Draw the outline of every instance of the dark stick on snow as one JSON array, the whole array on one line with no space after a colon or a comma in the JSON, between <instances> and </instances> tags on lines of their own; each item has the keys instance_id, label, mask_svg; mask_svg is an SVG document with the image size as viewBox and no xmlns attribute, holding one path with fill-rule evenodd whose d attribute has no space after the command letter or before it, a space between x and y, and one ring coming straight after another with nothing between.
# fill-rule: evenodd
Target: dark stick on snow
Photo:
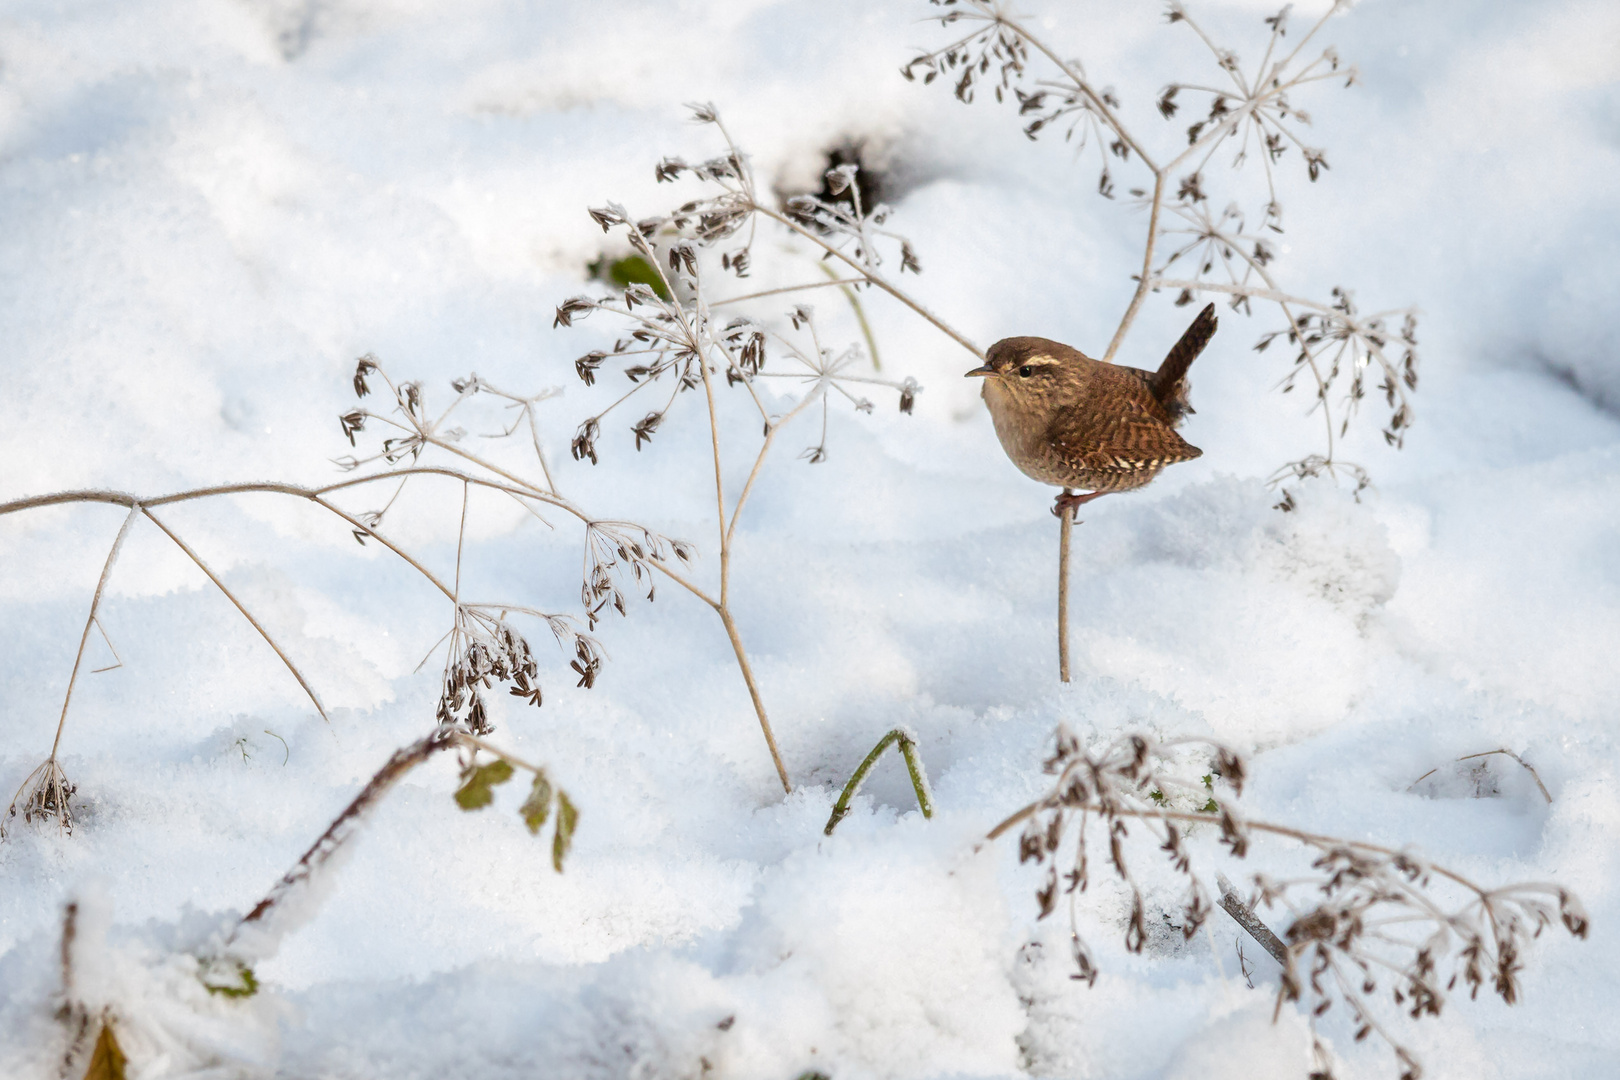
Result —
<instances>
[{"instance_id":1,"label":"dark stick on snow","mask_svg":"<svg viewBox=\"0 0 1620 1080\"><path fill-rule=\"evenodd\" d=\"M1287 947L1254 913L1241 899L1229 881L1222 875L1217 875L1217 884L1222 894L1220 906L1281 965L1287 968Z\"/></svg>"}]
</instances>

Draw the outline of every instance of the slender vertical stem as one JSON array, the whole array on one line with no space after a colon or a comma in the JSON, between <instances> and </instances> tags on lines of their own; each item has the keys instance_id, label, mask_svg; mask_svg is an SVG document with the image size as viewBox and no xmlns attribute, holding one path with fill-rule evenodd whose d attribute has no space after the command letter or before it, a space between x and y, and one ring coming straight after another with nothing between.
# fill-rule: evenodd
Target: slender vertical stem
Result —
<instances>
[{"instance_id":1,"label":"slender vertical stem","mask_svg":"<svg viewBox=\"0 0 1620 1080\"><path fill-rule=\"evenodd\" d=\"M772 441L776 424L769 431L729 523L727 517L723 491L722 464L717 409L707 353L699 348L697 362L704 390L710 429L718 523L720 570L719 600L715 607L730 640L776 770L786 793L792 793L792 785L777 744L757 685L729 608L729 587L732 547L732 528ZM708 317L700 292L697 298L699 325Z\"/></svg>"},{"instance_id":2,"label":"slender vertical stem","mask_svg":"<svg viewBox=\"0 0 1620 1080\"><path fill-rule=\"evenodd\" d=\"M1060 540L1058 592L1058 645L1061 682L1071 682L1070 667L1068 604L1069 580L1069 562L1072 530L1075 517L1075 507L1066 504L1060 513ZM1064 488L1064 494L1074 494L1071 488Z\"/></svg>"},{"instance_id":3,"label":"slender vertical stem","mask_svg":"<svg viewBox=\"0 0 1620 1080\"><path fill-rule=\"evenodd\" d=\"M718 522L718 534L720 545L720 602L722 607L728 603L729 594L730 546L723 490L722 465L717 411L709 372L707 355L701 352L696 359L704 389L710 430Z\"/></svg>"},{"instance_id":4,"label":"slender vertical stem","mask_svg":"<svg viewBox=\"0 0 1620 1080\"><path fill-rule=\"evenodd\" d=\"M1136 289L1125 313L1103 357L1105 362L1111 362L1136 316L1152 283L1152 264L1159 232L1159 221L1163 200L1165 175L1164 171L1155 171L1155 179L1142 267Z\"/></svg>"},{"instance_id":5,"label":"slender vertical stem","mask_svg":"<svg viewBox=\"0 0 1620 1080\"><path fill-rule=\"evenodd\" d=\"M470 489L470 485L463 481L463 503L458 531L458 543L455 570L454 602L459 606L459 591L464 545L465 529Z\"/></svg>"},{"instance_id":6,"label":"slender vertical stem","mask_svg":"<svg viewBox=\"0 0 1620 1080\"><path fill-rule=\"evenodd\" d=\"M554 494L558 491L540 441L532 403L525 403L524 410L530 430L532 442L543 474L548 488Z\"/></svg>"},{"instance_id":7,"label":"slender vertical stem","mask_svg":"<svg viewBox=\"0 0 1620 1080\"><path fill-rule=\"evenodd\" d=\"M766 713L765 707L733 619L725 604L717 604L715 608L723 623L747 687L774 765L785 792L791 794L793 789Z\"/></svg>"},{"instance_id":8,"label":"slender vertical stem","mask_svg":"<svg viewBox=\"0 0 1620 1080\"><path fill-rule=\"evenodd\" d=\"M55 761L71 698L82 662L91 628L96 624L100 604L113 567L125 538L141 509L136 503L131 508L111 547L96 587L64 700L58 726L48 760Z\"/></svg>"},{"instance_id":9,"label":"slender vertical stem","mask_svg":"<svg viewBox=\"0 0 1620 1080\"><path fill-rule=\"evenodd\" d=\"M854 288L844 284L841 289L856 316L873 364L874 370L881 372L881 364L876 340ZM836 282L841 280L841 276L827 263L818 260L817 264L828 278Z\"/></svg>"}]
</instances>

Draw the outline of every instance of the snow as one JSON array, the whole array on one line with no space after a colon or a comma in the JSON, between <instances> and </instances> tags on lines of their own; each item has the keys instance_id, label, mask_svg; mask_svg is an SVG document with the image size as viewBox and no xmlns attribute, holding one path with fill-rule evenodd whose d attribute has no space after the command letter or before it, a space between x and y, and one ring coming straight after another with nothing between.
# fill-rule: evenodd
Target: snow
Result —
<instances>
[{"instance_id":1,"label":"snow","mask_svg":"<svg viewBox=\"0 0 1620 1080\"><path fill-rule=\"evenodd\" d=\"M1298 395L1273 392L1284 357L1249 348L1269 324L1230 313L1196 368L1187 437L1205 452L1144 491L1088 505L1076 535L1071 611L1076 681L1055 680L1052 493L1017 473L997 447L962 350L894 303L866 298L887 374L921 381L915 416L832 410L825 465L794 459L817 436L814 412L787 430L739 524L732 604L797 791L783 798L719 620L672 584L597 628L611 659L591 691L543 652L544 708L497 703L495 742L545 767L581 809L565 874L517 817L521 782L476 815L456 810L448 754L412 772L374 812L255 970L262 990L241 1000L206 993L197 958L289 868L382 763L432 724L443 597L390 555L307 503L252 495L158 510L266 625L318 689L329 724L227 600L150 524L137 521L113 574L101 621L123 665L79 679L61 748L80 816L73 834L14 822L0 849L0 1076L28 1080L59 1074L62 910L76 900L75 989L90 1010L112 1009L135 1076L510 1077L1299 1077L1309 1068L1306 1021L1290 1006L1272 1023L1276 973L1221 915L1191 942L1159 929L1141 956L1120 942L1128 895L1098 874L1078 917L1103 971L1094 988L1072 980L1064 916L1036 921L1037 873L983 833L1044 789L1040 764L1059 721L1098 739L1134 730L1216 737L1251 755L1250 816L1401 847L1488 882L1555 880L1578 892L1593 917L1590 941L1545 932L1528 955L1520 1004L1457 994L1442 1018L1401 1029L1434 1077L1607 1077L1620 1044L1610 1005L1620 993L1620 778L1620 369L1611 338L1620 149L1619 9L1604 0L1416 5L1368 0L1329 28L1363 85L1304 102L1332 168L1316 186L1286 178L1284 278L1303 292L1351 284L1364 308L1420 306L1424 376L1405 450L1384 448L1371 401L1344 448L1376 481L1359 499L1328 482L1299 484L1287 515L1264 478L1321 440ZM940 33L913 1L531 4L494 0L143 0L115 5L12 1L0 15L0 501L79 486L152 493L244 479L331 480L355 357L370 351L442 406L467 371L522 392L564 388L539 414L558 483L586 507L695 541L701 579L717 579L707 428L695 407L675 411L644 450L610 420L599 467L568 458L573 426L624 384L580 385L570 362L614 332L600 316L554 331L552 311L611 243L584 212L611 199L652 214L697 190L654 184L655 161L719 151L681 103L713 100L768 186L810 186L830 145L864 138L925 272L906 284L977 342L1038 333L1098 352L1129 296L1142 219L1095 194L1094 158L1021 136L1011 110L901 80L895 69ZM48 751L91 593L125 509L79 505L0 518L0 787L8 796ZM1207 59L1151 5L1032 5L1038 27L1124 95L1127 120L1168 148L1180 135L1151 111L1161 84ZM470 503L463 594L577 611L579 534L477 494ZM443 577L454 573L458 485L422 481L390 511L387 530ZM895 726L915 731L938 809L924 821L897 753L884 757L832 838L821 831L844 780ZM1150 366L1188 320L1164 295L1150 300L1120 359ZM1209 0L1194 7L1241 52L1273 5ZM1395 1075L1387 1051L1328 1025L1343 1077ZM1299 865L1282 844L1235 864L1207 837L1194 851L1206 877ZM739 408L725 423L727 491L745 479L760 427ZM818 275L771 235L756 254L758 288ZM1552 801L1501 755L1478 778L1455 758L1500 747L1534 765ZM829 290L811 300L836 341L859 339L843 300ZM477 434L509 421L479 405L462 423ZM115 663L93 632L86 667ZM523 445L490 444L500 461L522 464Z\"/></svg>"}]
</instances>

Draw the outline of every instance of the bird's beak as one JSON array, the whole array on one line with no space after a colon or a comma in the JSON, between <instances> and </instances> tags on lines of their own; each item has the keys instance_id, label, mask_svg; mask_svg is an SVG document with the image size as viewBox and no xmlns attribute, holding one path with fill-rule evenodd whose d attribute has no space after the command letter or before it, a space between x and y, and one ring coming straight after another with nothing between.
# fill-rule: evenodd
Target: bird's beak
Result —
<instances>
[{"instance_id":1,"label":"bird's beak","mask_svg":"<svg viewBox=\"0 0 1620 1080\"><path fill-rule=\"evenodd\" d=\"M971 370L965 373L965 377L986 377L996 374L995 370L987 364Z\"/></svg>"}]
</instances>

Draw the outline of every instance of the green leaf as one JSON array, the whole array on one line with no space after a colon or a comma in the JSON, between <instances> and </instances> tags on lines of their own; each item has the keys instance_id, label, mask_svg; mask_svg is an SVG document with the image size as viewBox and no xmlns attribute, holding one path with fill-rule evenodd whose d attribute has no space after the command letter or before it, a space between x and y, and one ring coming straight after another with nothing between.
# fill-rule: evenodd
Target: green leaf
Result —
<instances>
[{"instance_id":1,"label":"green leaf","mask_svg":"<svg viewBox=\"0 0 1620 1080\"><path fill-rule=\"evenodd\" d=\"M519 809L519 813L531 834L537 835L548 819L553 795L553 788L543 771L536 774L529 796Z\"/></svg>"},{"instance_id":2,"label":"green leaf","mask_svg":"<svg viewBox=\"0 0 1620 1080\"><path fill-rule=\"evenodd\" d=\"M562 873L564 859L570 848L578 817L578 812L563 790L557 789L557 813L553 843L552 855L554 871Z\"/></svg>"},{"instance_id":3,"label":"green leaf","mask_svg":"<svg viewBox=\"0 0 1620 1080\"><path fill-rule=\"evenodd\" d=\"M198 977L210 993L235 999L251 997L258 991L259 985L252 967L235 960L216 959L210 962L206 960Z\"/></svg>"},{"instance_id":4,"label":"green leaf","mask_svg":"<svg viewBox=\"0 0 1620 1080\"><path fill-rule=\"evenodd\" d=\"M126 1080L125 1068L127 1060L117 1041L110 1024L104 1023L94 1048L84 1080Z\"/></svg>"},{"instance_id":5,"label":"green leaf","mask_svg":"<svg viewBox=\"0 0 1620 1080\"><path fill-rule=\"evenodd\" d=\"M1220 813L1220 807L1213 798L1209 798L1206 802L1198 811L1204 813L1215 814Z\"/></svg>"},{"instance_id":6,"label":"green leaf","mask_svg":"<svg viewBox=\"0 0 1620 1080\"><path fill-rule=\"evenodd\" d=\"M587 270L593 277L624 289L633 284L643 284L652 289L661 299L670 300L670 293L658 271L641 255L634 254L609 262L604 255L588 265Z\"/></svg>"},{"instance_id":7,"label":"green leaf","mask_svg":"<svg viewBox=\"0 0 1620 1080\"><path fill-rule=\"evenodd\" d=\"M503 759L497 759L484 766L470 766L462 773L461 784L454 796L457 803L464 811L472 811L488 805L494 800L492 787L510 780L514 771L512 766Z\"/></svg>"}]
</instances>

